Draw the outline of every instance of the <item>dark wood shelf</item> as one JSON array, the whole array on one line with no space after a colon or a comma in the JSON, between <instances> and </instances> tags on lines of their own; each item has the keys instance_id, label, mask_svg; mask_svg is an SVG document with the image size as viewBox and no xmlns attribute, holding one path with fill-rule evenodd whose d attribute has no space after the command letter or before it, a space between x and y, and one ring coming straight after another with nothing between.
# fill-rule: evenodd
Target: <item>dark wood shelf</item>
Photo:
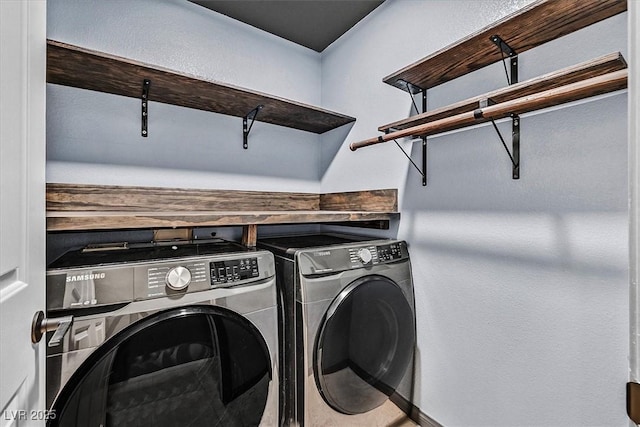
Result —
<instances>
[{"instance_id":1,"label":"dark wood shelf","mask_svg":"<svg viewBox=\"0 0 640 427\"><path fill-rule=\"evenodd\" d=\"M502 56L500 50L489 38L497 34L518 54L547 42L583 28L627 10L627 0L542 0L533 3L485 28L414 63L384 78L384 82L407 91L406 83L410 83L412 93L428 89L469 73L501 60Z\"/></svg>"},{"instance_id":2,"label":"dark wood shelf","mask_svg":"<svg viewBox=\"0 0 640 427\"><path fill-rule=\"evenodd\" d=\"M141 99L143 79L152 80L148 100L239 117L243 117L259 105L264 106L255 119L259 121L316 133L322 133L354 121L355 118L309 105L254 91L206 79L117 56L55 41L48 39L47 54L47 82Z\"/></svg>"},{"instance_id":3,"label":"dark wood shelf","mask_svg":"<svg viewBox=\"0 0 640 427\"><path fill-rule=\"evenodd\" d=\"M401 217L397 210L397 190L389 189L327 194L217 190L64 184L47 184L47 231L80 231L118 229L236 226L251 227L268 224L328 223L379 228L388 228L389 221Z\"/></svg>"},{"instance_id":4,"label":"dark wood shelf","mask_svg":"<svg viewBox=\"0 0 640 427\"><path fill-rule=\"evenodd\" d=\"M415 126L436 121L451 116L474 110L481 107L481 103L489 100L489 103L498 104L544 91L556 88L590 78L625 69L627 65L620 52L607 55L547 74L519 83L474 97L437 109L378 127L379 132L387 132L405 129Z\"/></svg>"}]
</instances>

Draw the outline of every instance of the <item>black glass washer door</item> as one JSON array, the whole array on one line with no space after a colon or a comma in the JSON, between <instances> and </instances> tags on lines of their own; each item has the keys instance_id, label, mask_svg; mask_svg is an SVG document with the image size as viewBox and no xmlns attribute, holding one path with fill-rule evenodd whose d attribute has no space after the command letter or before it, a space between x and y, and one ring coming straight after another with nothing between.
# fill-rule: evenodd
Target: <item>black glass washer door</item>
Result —
<instances>
[{"instance_id":1,"label":"black glass washer door","mask_svg":"<svg viewBox=\"0 0 640 427\"><path fill-rule=\"evenodd\" d=\"M345 414L356 414L368 412L385 402L398 386L411 360L415 343L415 326L412 308L399 286L388 278L373 275L363 277L351 283L332 301L317 336L314 352L314 372L317 386L324 400L334 409Z\"/></svg>"},{"instance_id":2,"label":"black glass washer door","mask_svg":"<svg viewBox=\"0 0 640 427\"><path fill-rule=\"evenodd\" d=\"M75 372L54 402L55 419L49 420L48 425L70 427L146 426L163 427L188 426L255 426L259 424L265 409L272 374L268 347L257 329L245 318L224 308L209 306L192 306L157 313L132 324L99 347Z\"/></svg>"}]
</instances>

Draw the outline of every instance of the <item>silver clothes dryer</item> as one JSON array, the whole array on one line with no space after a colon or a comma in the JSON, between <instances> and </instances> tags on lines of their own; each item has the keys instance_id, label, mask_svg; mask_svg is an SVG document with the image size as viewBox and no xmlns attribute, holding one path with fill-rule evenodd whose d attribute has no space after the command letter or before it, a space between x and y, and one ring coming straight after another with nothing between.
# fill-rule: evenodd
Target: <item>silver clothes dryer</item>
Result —
<instances>
[{"instance_id":1,"label":"silver clothes dryer","mask_svg":"<svg viewBox=\"0 0 640 427\"><path fill-rule=\"evenodd\" d=\"M396 240L374 240L353 236L320 234L304 236L288 236L260 239L257 245L275 254L278 282L284 296L285 322L284 343L285 350L283 378L286 399L284 420L287 424L309 426L389 426L407 417L389 398L401 396L405 402L411 399L415 340L415 314L413 288L409 256L405 242Z\"/></svg>"},{"instance_id":2,"label":"silver clothes dryer","mask_svg":"<svg viewBox=\"0 0 640 427\"><path fill-rule=\"evenodd\" d=\"M47 402L52 414L47 424L51 426L155 426L274 426L279 424L278 309L273 255L267 251L251 250L231 242L215 241L206 243L161 246L153 245L125 246L108 250L82 250L67 253L51 264L47 272L47 318L57 319L61 326L47 337Z\"/></svg>"}]
</instances>

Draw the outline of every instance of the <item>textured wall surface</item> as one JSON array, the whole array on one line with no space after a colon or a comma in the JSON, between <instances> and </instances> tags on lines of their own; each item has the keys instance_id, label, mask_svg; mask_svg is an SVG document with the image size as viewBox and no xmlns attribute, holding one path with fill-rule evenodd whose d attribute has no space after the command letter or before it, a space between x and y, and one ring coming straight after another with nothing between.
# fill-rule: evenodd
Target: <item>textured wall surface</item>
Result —
<instances>
[{"instance_id":1,"label":"textured wall surface","mask_svg":"<svg viewBox=\"0 0 640 427\"><path fill-rule=\"evenodd\" d=\"M139 100L48 85L48 181L325 192L398 187L402 220L385 234L409 241L416 289L418 352L413 402L445 426L626 426L624 386L628 371L627 95L623 92L522 116L521 135L521 179L513 182L509 160L492 128L486 125L429 138L429 187L421 187L420 178L394 144L383 144L350 153L348 143L376 135L377 126L408 116L411 103L407 94L381 82L383 77L528 4L528 0L478 1L389 0L319 55L181 0L91 1L49 0L48 37L141 60L339 111L357 118L356 124L318 135L257 123L250 136L250 150L241 150L241 119L151 103L150 138L139 137ZM627 56L627 18L625 13L520 55L520 76L522 80L615 51ZM495 64L429 91L429 109L505 86L502 64ZM420 144L400 140L401 145L419 159ZM509 123L500 123L503 134L509 135Z\"/></svg>"},{"instance_id":2,"label":"textured wall surface","mask_svg":"<svg viewBox=\"0 0 640 427\"><path fill-rule=\"evenodd\" d=\"M407 94L381 82L385 76L477 30L527 3L523 1L427 1L393 0L384 4L322 54L322 99L325 107L355 111L356 123L344 144L322 155L327 169L322 182L322 191L398 187L402 217L396 234L409 242L415 282L419 362L413 401L427 414L446 426L627 426L624 387L628 373L628 336L627 96L626 92L521 116L521 179L513 182L508 158L491 124L429 138L428 187L422 187L420 178L393 142L350 152L347 144L376 135L377 126L408 116L411 102ZM617 50L627 57L627 15L623 14L519 55L521 81ZM430 109L504 86L507 81L500 63L427 91ZM419 164L420 142L399 141ZM500 123L502 134L509 138L510 123Z\"/></svg>"},{"instance_id":3,"label":"textured wall surface","mask_svg":"<svg viewBox=\"0 0 640 427\"><path fill-rule=\"evenodd\" d=\"M240 118L151 102L149 109L149 138L140 137L140 101L135 99L48 84L47 150L48 160L48 182L83 182L190 187L313 191L318 189L319 135L256 122L249 137L249 150L242 149L242 122ZM314 105L320 104L320 54L183 0L49 0L48 5L48 38L97 50Z\"/></svg>"}]
</instances>

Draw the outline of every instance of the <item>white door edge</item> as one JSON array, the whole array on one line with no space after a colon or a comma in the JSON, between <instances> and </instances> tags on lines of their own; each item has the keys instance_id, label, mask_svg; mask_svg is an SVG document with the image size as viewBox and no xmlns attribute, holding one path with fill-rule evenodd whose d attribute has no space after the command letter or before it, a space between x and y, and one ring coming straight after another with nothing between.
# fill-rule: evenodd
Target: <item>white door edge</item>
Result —
<instances>
[{"instance_id":1,"label":"white door edge","mask_svg":"<svg viewBox=\"0 0 640 427\"><path fill-rule=\"evenodd\" d=\"M639 258L640 250L640 116L640 84L638 76L640 72L640 3L636 0L628 0L629 20L628 24L629 32L629 80L628 84L629 92L629 194L630 206L629 249L630 308L630 340L629 359L630 367L629 380L633 382L640 382L640 286L640 262ZM631 426L635 425L632 421L628 421Z\"/></svg>"},{"instance_id":2,"label":"white door edge","mask_svg":"<svg viewBox=\"0 0 640 427\"><path fill-rule=\"evenodd\" d=\"M0 0L0 245L0 426L21 426L44 425L46 413L44 406L44 362L45 348L43 344L32 344L30 337L31 321L35 312L45 308L45 188L46 54L46 0Z\"/></svg>"}]
</instances>

